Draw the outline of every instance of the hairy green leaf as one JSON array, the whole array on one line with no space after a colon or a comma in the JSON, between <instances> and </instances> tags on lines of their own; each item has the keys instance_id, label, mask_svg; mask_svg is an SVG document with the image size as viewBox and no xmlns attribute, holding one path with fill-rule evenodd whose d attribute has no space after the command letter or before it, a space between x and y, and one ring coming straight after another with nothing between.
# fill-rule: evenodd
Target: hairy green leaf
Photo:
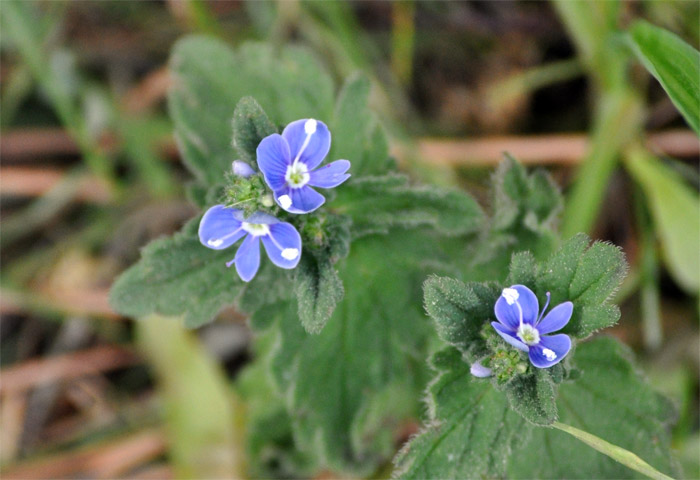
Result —
<instances>
[{"instance_id":1,"label":"hairy green leaf","mask_svg":"<svg viewBox=\"0 0 700 480\"><path fill-rule=\"evenodd\" d=\"M272 134L277 133L277 130L255 99L251 97L244 97L238 103L234 111L232 124L233 130L233 145L238 153L240 158L255 168L257 168L257 156L256 151L259 144L264 138Z\"/></svg>"},{"instance_id":2,"label":"hairy green leaf","mask_svg":"<svg viewBox=\"0 0 700 480\"><path fill-rule=\"evenodd\" d=\"M651 74L657 79L690 126L700 136L700 52L681 40L677 35L643 21L637 21L630 30L630 39L634 50L640 60Z\"/></svg>"},{"instance_id":3,"label":"hairy green leaf","mask_svg":"<svg viewBox=\"0 0 700 480\"><path fill-rule=\"evenodd\" d=\"M296 320L296 305L289 303L256 313L251 321L254 328L268 325L272 316L279 339L278 347L273 354L272 370L278 386L283 393L292 418L294 433L298 447L314 457L322 467L352 475L368 474L394 453L388 437L404 421L417 413L419 393L424 371L423 362L431 330L424 317L419 300L421 283L429 268L420 261L428 255L436 257L435 249L441 240L431 232L407 232L399 229L386 236L371 236L354 242L349 257L338 263L339 275L346 287L346 294L320 334L309 335Z\"/></svg>"},{"instance_id":4,"label":"hairy green leaf","mask_svg":"<svg viewBox=\"0 0 700 480\"><path fill-rule=\"evenodd\" d=\"M294 288L298 301L298 312L301 323L309 333L319 333L323 328L333 312L338 302L343 298L344 292L343 285L328 255L321 255L305 254L295 270L294 283Z\"/></svg>"},{"instance_id":5,"label":"hairy green leaf","mask_svg":"<svg viewBox=\"0 0 700 480\"><path fill-rule=\"evenodd\" d=\"M373 233L386 233L392 227L410 228L425 225L433 226L441 232L452 235L474 232L480 227L482 219L482 211L474 199L469 195L463 192L426 186L411 186L405 176L393 174L384 176L364 177L348 181L339 191L333 205L337 211L349 215L353 218L352 232L354 237L359 237Z\"/></svg>"},{"instance_id":6,"label":"hairy green leaf","mask_svg":"<svg viewBox=\"0 0 700 480\"><path fill-rule=\"evenodd\" d=\"M511 409L503 394L494 389L488 379L477 379L471 375L469 365L463 361L460 352L452 348L436 353L431 362L438 375L428 388L427 405L429 416L426 427L415 437L406 444L395 460L394 478L411 479L460 479L504 476L507 461L527 439L532 427L519 415Z\"/></svg>"},{"instance_id":7,"label":"hairy green leaf","mask_svg":"<svg viewBox=\"0 0 700 480\"><path fill-rule=\"evenodd\" d=\"M503 394L494 389L489 381L473 377L458 351L450 348L437 353L432 362L439 373L429 388L427 401L429 414L427 426L405 446L395 460L397 478L426 478L459 479L493 477L522 478L634 478L635 472L594 450L584 446L576 439L558 430L531 425L511 409ZM613 339L601 338L580 345L576 351L575 363L582 373L575 381L566 381L560 385L557 403L560 421L581 429L635 453L654 467L668 474L677 474L677 467L670 453L669 423L673 416L673 409L668 401L653 391L632 366L629 351Z\"/></svg>"},{"instance_id":8,"label":"hairy green leaf","mask_svg":"<svg viewBox=\"0 0 700 480\"><path fill-rule=\"evenodd\" d=\"M170 238L163 238L153 242L143 249L141 260L122 274L112 287L110 294L110 304L120 313L135 317L156 313L173 316L184 316L185 324L189 327L196 327L211 321L222 307L232 304L245 285L235 273L224 265L235 255L232 250L215 251L202 246L195 231L197 222L192 220L181 232Z\"/></svg>"},{"instance_id":9,"label":"hairy green leaf","mask_svg":"<svg viewBox=\"0 0 700 480\"><path fill-rule=\"evenodd\" d=\"M678 475L678 468L670 450L669 426L675 415L673 407L668 400L652 390L633 365L631 351L613 339L603 337L579 345L575 353L574 362L583 374L576 381L561 383L558 397L559 421L585 431L636 454L657 469L669 475ZM563 432L549 428L534 428L529 441L519 452L512 455L507 474L508 478L633 478L639 476L635 472L596 451L581 444L578 440Z\"/></svg>"},{"instance_id":10,"label":"hairy green leaf","mask_svg":"<svg viewBox=\"0 0 700 480\"><path fill-rule=\"evenodd\" d=\"M466 284L458 280L445 277L431 276L424 284L424 302L427 313L434 321L439 336L446 342L457 347L468 356L471 361L475 361L486 352L485 341L480 334L486 320L493 316L493 307L500 294L500 289L495 285L484 285L476 283Z\"/></svg>"},{"instance_id":11,"label":"hairy green leaf","mask_svg":"<svg viewBox=\"0 0 700 480\"><path fill-rule=\"evenodd\" d=\"M625 276L627 267L623 254L619 248L609 243L595 242L589 247L590 239L584 234L579 234L569 240L539 268L535 291L539 294L541 303L545 292L551 292L551 304L556 305L565 301L571 301L574 305L573 317L563 331L579 338L583 338L600 329L613 325L619 318L619 309L615 306L607 303Z\"/></svg>"},{"instance_id":12,"label":"hairy green leaf","mask_svg":"<svg viewBox=\"0 0 700 480\"><path fill-rule=\"evenodd\" d=\"M492 178L492 208L490 225L482 234L480 239L469 256L471 260L468 275L471 280L503 280L513 252L530 251L536 259L546 258L554 248L557 238L554 229L556 219L562 205L561 195L557 187L545 171L541 170L528 174L524 167L507 154Z\"/></svg>"}]
</instances>

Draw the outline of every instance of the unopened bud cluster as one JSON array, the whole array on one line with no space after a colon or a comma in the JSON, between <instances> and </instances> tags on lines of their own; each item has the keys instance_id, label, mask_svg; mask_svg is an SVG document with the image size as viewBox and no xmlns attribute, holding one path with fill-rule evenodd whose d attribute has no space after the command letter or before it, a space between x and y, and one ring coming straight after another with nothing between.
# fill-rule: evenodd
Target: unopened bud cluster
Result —
<instances>
[{"instance_id":1,"label":"unopened bud cluster","mask_svg":"<svg viewBox=\"0 0 700 480\"><path fill-rule=\"evenodd\" d=\"M227 175L227 183L225 188L223 204L227 207L242 210L247 217L259 211L275 215L278 209L269 190L266 186L263 176L260 174L251 175L247 177L240 176L235 175Z\"/></svg>"}]
</instances>

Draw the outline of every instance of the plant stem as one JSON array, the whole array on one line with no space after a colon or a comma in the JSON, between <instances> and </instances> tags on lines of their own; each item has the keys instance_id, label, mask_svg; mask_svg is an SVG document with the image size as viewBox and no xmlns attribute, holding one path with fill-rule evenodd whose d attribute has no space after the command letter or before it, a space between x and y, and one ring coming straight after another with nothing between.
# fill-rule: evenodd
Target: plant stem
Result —
<instances>
[{"instance_id":1,"label":"plant stem","mask_svg":"<svg viewBox=\"0 0 700 480\"><path fill-rule=\"evenodd\" d=\"M672 478L655 469L635 454L629 451L603 440L596 436L568 425L557 422L553 422L552 427L567 433L580 440L596 450L604 454L622 464L650 478L657 480L672 480Z\"/></svg>"}]
</instances>

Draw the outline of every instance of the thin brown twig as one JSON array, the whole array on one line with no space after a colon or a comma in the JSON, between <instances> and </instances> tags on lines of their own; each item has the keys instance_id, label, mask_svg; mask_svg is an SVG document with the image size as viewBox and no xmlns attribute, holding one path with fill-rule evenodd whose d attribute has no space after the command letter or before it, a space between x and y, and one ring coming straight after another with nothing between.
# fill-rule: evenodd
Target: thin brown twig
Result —
<instances>
[{"instance_id":1,"label":"thin brown twig","mask_svg":"<svg viewBox=\"0 0 700 480\"><path fill-rule=\"evenodd\" d=\"M65 178L66 171L60 168L48 167L37 168L27 167L1 167L0 172L0 195L7 196L34 197L44 195ZM112 196L106 184L93 176L86 174L77 187L76 198L81 201L104 204L109 202Z\"/></svg>"},{"instance_id":2,"label":"thin brown twig","mask_svg":"<svg viewBox=\"0 0 700 480\"><path fill-rule=\"evenodd\" d=\"M2 380L0 384L0 394L7 395L21 392L41 384L76 378L83 376L126 367L139 363L139 357L132 351L123 347L112 345L102 345L85 350L32 360L0 370L0 376Z\"/></svg>"},{"instance_id":3,"label":"thin brown twig","mask_svg":"<svg viewBox=\"0 0 700 480\"><path fill-rule=\"evenodd\" d=\"M582 134L560 134L556 135L528 136L504 136L472 140L436 139L423 139L418 142L418 155L428 164L458 167L463 166L492 166L501 161L504 152L509 152L525 164L537 165L550 164L573 166L579 164L587 153L589 140L587 136ZM647 146L654 152L675 157L692 157L700 154L700 142L695 134L688 130L670 130L651 134L647 138ZM400 150L396 152L400 158L405 158L407 153Z\"/></svg>"},{"instance_id":4,"label":"thin brown twig","mask_svg":"<svg viewBox=\"0 0 700 480\"><path fill-rule=\"evenodd\" d=\"M420 156L428 163L442 165L494 165L501 161L503 151L509 151L525 163L536 164L555 164L574 165L579 163L585 154L588 142L586 134L554 134L533 136L504 136L473 139L435 139L427 138L419 139L417 143ZM81 152L67 133L60 129L18 129L4 133L0 143L0 154L5 164L15 161L41 158L56 152L77 155ZM647 144L655 152L676 157L692 157L700 154L700 143L697 137L692 131L684 129L649 132ZM166 158L172 158L177 150L172 140L162 145ZM402 157L409 153L398 147L395 153ZM55 141L57 148L51 148Z\"/></svg>"},{"instance_id":5,"label":"thin brown twig","mask_svg":"<svg viewBox=\"0 0 700 480\"><path fill-rule=\"evenodd\" d=\"M166 444L164 436L159 430L147 430L99 445L89 447L79 450L55 455L43 459L29 461L9 468L3 472L3 479L35 479L77 477L102 478L116 478L156 458L165 452Z\"/></svg>"}]
</instances>

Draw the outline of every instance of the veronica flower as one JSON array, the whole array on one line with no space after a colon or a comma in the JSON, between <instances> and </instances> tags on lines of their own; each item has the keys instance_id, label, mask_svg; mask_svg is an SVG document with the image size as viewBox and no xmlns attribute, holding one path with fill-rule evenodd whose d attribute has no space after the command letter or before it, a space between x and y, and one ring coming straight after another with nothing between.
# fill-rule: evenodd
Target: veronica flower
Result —
<instances>
[{"instance_id":1,"label":"veronica flower","mask_svg":"<svg viewBox=\"0 0 700 480\"><path fill-rule=\"evenodd\" d=\"M282 134L273 134L263 139L257 149L257 162L266 182L273 192L275 200L280 207L291 213L308 213L317 209L325 202L325 198L311 187L330 188L338 186L351 176L346 173L350 166L349 160L338 160L317 169L330 149L331 135L325 123L313 119L301 119L288 124Z\"/></svg>"},{"instance_id":2,"label":"veronica flower","mask_svg":"<svg viewBox=\"0 0 700 480\"><path fill-rule=\"evenodd\" d=\"M285 269L291 269L297 266L300 259L301 249L301 238L295 227L288 223L281 222L273 216L260 212L256 213L244 219L243 211L221 205L216 205L207 210L202 219L199 226L199 238L201 243L208 248L219 250L227 248L235 243L240 239L244 238L232 260L226 263L227 268L235 264L237 272L241 279L246 282L250 281L257 273L260 263L260 249L259 245L261 240L268 256L275 265Z\"/></svg>"},{"instance_id":3,"label":"veronica flower","mask_svg":"<svg viewBox=\"0 0 700 480\"><path fill-rule=\"evenodd\" d=\"M548 291L546 304L540 313L537 296L527 287L522 285L514 285L503 290L495 305L495 314L498 321L490 323L500 336L511 345L523 351L528 352L531 363L538 368L548 368L561 361L568 353L571 347L571 341L568 335L563 334L551 335L545 335L560 330L569 322L573 311L573 305L569 300L555 307L544 317L544 313L549 304L550 296Z\"/></svg>"}]
</instances>

